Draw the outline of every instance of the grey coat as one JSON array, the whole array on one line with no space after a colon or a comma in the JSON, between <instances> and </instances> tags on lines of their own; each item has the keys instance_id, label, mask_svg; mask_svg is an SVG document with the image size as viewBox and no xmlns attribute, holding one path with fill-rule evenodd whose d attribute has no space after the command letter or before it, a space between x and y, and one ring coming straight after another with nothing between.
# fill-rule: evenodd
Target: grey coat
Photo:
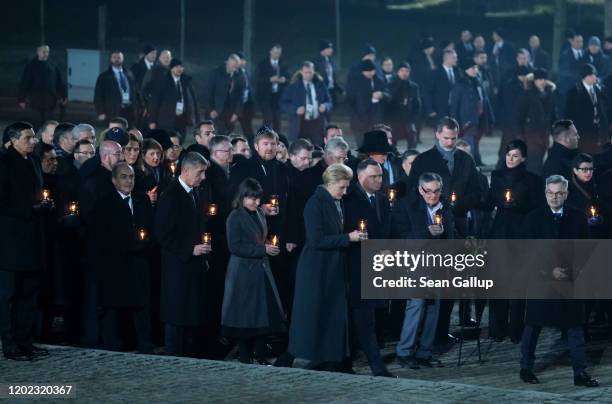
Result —
<instances>
[{"instance_id":1,"label":"grey coat","mask_svg":"<svg viewBox=\"0 0 612 404\"><path fill-rule=\"evenodd\" d=\"M253 217L243 208L239 208L232 211L228 217L226 224L228 245L231 255L228 265L225 282L225 290L222 309L222 325L226 327L243 328L265 328L270 326L270 309L275 310L268 307L267 288L266 281L270 284L279 310L282 316L283 310L273 276L271 272L265 246L268 231L264 214L262 210L258 208L257 215ZM259 219L262 225L263 230L253 221L254 217Z\"/></svg>"}]
</instances>

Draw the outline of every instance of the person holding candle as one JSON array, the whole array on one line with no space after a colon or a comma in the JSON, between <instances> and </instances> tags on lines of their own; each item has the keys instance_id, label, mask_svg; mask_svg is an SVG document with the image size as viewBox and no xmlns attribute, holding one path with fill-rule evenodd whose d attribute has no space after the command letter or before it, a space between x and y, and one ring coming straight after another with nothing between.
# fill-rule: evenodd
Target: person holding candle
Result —
<instances>
[{"instance_id":1,"label":"person holding candle","mask_svg":"<svg viewBox=\"0 0 612 404\"><path fill-rule=\"evenodd\" d=\"M171 181L171 178L167 178L168 174L161 166L163 159L163 150L161 145L154 139L147 138L143 141L142 148L142 157L139 163L139 169L141 173L138 177L137 190L139 192L146 193L153 204L157 202L158 197L161 193L161 186Z\"/></svg>"},{"instance_id":2,"label":"person holding candle","mask_svg":"<svg viewBox=\"0 0 612 404\"><path fill-rule=\"evenodd\" d=\"M269 235L264 212L259 206L263 192L260 184L252 178L247 178L239 186L232 205L233 209L227 220L227 237L229 250L231 254L227 268L222 309L222 335L238 340L240 363L252 363L254 350L256 363L270 365L266 358L265 338L270 335L286 332L284 321L285 316L278 291L270 267L268 256L274 256L279 254L278 235ZM276 245L272 242L275 237Z\"/></svg>"},{"instance_id":3,"label":"person holding candle","mask_svg":"<svg viewBox=\"0 0 612 404\"><path fill-rule=\"evenodd\" d=\"M48 350L33 346L36 298L43 255L43 240L40 225L40 217L42 189L42 174L39 160L33 153L36 140L32 126L24 122L16 122L6 128L5 132L11 143L6 152L0 156L0 335L4 357L11 360L28 361L37 356L48 355Z\"/></svg>"},{"instance_id":4,"label":"person holding candle","mask_svg":"<svg viewBox=\"0 0 612 404\"><path fill-rule=\"evenodd\" d=\"M497 210L488 235L492 239L513 239L522 238L524 231L524 219L529 212L543 205L545 201L541 194L543 180L538 176L528 171L525 163L528 151L525 143L521 140L512 140L505 148L505 167L491 172L491 184L485 205L487 211ZM512 342L518 343L522 334L525 305L525 300L508 300L496 299L490 301L490 319L489 333L491 338L500 342L509 335Z\"/></svg>"},{"instance_id":5,"label":"person holding candle","mask_svg":"<svg viewBox=\"0 0 612 404\"><path fill-rule=\"evenodd\" d=\"M383 180L383 170L379 163L370 158L359 163L357 167L357 182L352 185L345 199L345 214L344 231L349 232L358 229L367 234L367 239L388 239L390 234L390 205L385 194L381 192ZM366 355L372 372L374 376L393 377L380 357L379 342L384 343L383 338L377 338L377 321L384 319L376 316L381 312L387 312L388 306L388 301L372 300L361 300L361 244L354 243L349 246L346 264L348 275L350 315L352 319L353 329L351 333L353 341L352 347L360 346Z\"/></svg>"},{"instance_id":6,"label":"person holding candle","mask_svg":"<svg viewBox=\"0 0 612 404\"><path fill-rule=\"evenodd\" d=\"M413 198L408 195L404 197L394 205L391 215L391 237L398 239L455 239L455 229L453 212L447 200L441 197L444 185L442 177L435 173L422 173L419 178L419 197ZM440 300L411 299L407 301L402 329L399 342L396 348L397 360L400 366L417 369L421 366L429 367L441 366L441 362L433 357L433 348L438 326L440 306ZM421 318L424 319L421 326Z\"/></svg>"},{"instance_id":7,"label":"person holding candle","mask_svg":"<svg viewBox=\"0 0 612 404\"><path fill-rule=\"evenodd\" d=\"M608 224L605 219L606 207L600 199L598 189L598 185L593 178L594 168L594 161L591 155L584 153L579 153L572 161L572 176L569 185L569 192L566 204L584 212L588 215L591 238L598 239L608 238Z\"/></svg>"},{"instance_id":8,"label":"person holding candle","mask_svg":"<svg viewBox=\"0 0 612 404\"><path fill-rule=\"evenodd\" d=\"M134 193L135 177L134 169L126 162L120 162L113 167L111 175L115 191L98 200L94 209L94 218L93 235L96 241L96 269L98 297L98 304L101 308L101 322L102 348L119 351L125 349L125 342L121 336L125 335L123 318L129 318L135 327L139 353L152 353L150 306L151 302L148 256L153 227L151 203L145 195Z\"/></svg>"},{"instance_id":9,"label":"person holding candle","mask_svg":"<svg viewBox=\"0 0 612 404\"><path fill-rule=\"evenodd\" d=\"M319 186L307 203L304 212L304 221L306 229L306 242L298 263L288 351L293 356L310 360L309 368L350 372L348 321L348 306L345 279L345 268L347 248L352 243L359 242L362 234L357 228L349 232L344 231L345 215L342 199L346 193L353 175L352 170L343 164L332 164L323 173L323 185Z\"/></svg>"},{"instance_id":10,"label":"person holding candle","mask_svg":"<svg viewBox=\"0 0 612 404\"><path fill-rule=\"evenodd\" d=\"M198 153L187 153L183 158L180 174L176 181L171 182L166 191L160 196L155 214L155 232L161 246L161 319L165 324L165 332L166 354L180 356L197 356L201 354L201 341L197 339L206 323L206 279L209 267L207 257L211 250L210 245L202 243L202 234L206 231L203 213L199 206L196 189L205 178L205 171L209 165L208 161Z\"/></svg>"}]
</instances>

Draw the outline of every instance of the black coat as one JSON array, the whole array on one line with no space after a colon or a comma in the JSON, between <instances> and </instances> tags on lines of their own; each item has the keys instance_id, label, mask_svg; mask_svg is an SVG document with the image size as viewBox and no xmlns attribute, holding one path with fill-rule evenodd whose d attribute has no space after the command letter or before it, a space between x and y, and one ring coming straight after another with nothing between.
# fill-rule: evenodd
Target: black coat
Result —
<instances>
[{"instance_id":1,"label":"black coat","mask_svg":"<svg viewBox=\"0 0 612 404\"><path fill-rule=\"evenodd\" d=\"M367 220L367 225L368 239L388 239L390 235L390 205L386 196L380 192L376 193L376 205L374 208L369 200L367 195L363 189L359 184L353 184L344 200L345 215L344 228L344 232L348 233L359 228L358 225L361 219ZM363 306L370 307L380 307L382 302L377 300L361 300L361 247L360 243L352 243L349 245L346 265L349 284L349 302L350 306L355 307Z\"/></svg>"},{"instance_id":2,"label":"black coat","mask_svg":"<svg viewBox=\"0 0 612 404\"><path fill-rule=\"evenodd\" d=\"M339 83L337 79L337 69L334 57L327 58L331 66L331 71L333 82L333 88L329 88L330 81L326 69L326 62L325 57L319 54L312 61L315 67L315 72L322 76L326 88L327 88L331 96L334 93L338 94L343 92L343 90Z\"/></svg>"},{"instance_id":3,"label":"black coat","mask_svg":"<svg viewBox=\"0 0 612 404\"><path fill-rule=\"evenodd\" d=\"M160 79L159 87L154 88L149 107L150 121L157 124L157 128L164 128L173 129L177 118L176 111L176 103L181 100L180 96L171 73L169 72ZM192 84L192 80L190 76L182 74L180 78L183 94L184 110L181 118L185 121L187 125L192 125L199 120L199 115L197 99Z\"/></svg>"},{"instance_id":4,"label":"black coat","mask_svg":"<svg viewBox=\"0 0 612 404\"><path fill-rule=\"evenodd\" d=\"M51 61L39 61L37 57L28 62L25 67L20 80L19 85L18 101L21 102L29 101L32 108L39 109L50 110L54 108L58 100L67 98L67 89L66 84L58 68Z\"/></svg>"},{"instance_id":5,"label":"black coat","mask_svg":"<svg viewBox=\"0 0 612 404\"><path fill-rule=\"evenodd\" d=\"M577 149L569 149L557 142L553 142L552 146L548 151L548 155L543 167L543 177L545 178L556 174L561 175L567 179L571 178L571 164L573 159L580 151Z\"/></svg>"},{"instance_id":6,"label":"black coat","mask_svg":"<svg viewBox=\"0 0 612 404\"><path fill-rule=\"evenodd\" d=\"M565 95L568 91L580 81L580 70L584 62L580 59L576 59L571 48L562 51L562 52L559 58L559 72L558 81L557 81L561 95Z\"/></svg>"},{"instance_id":7,"label":"black coat","mask_svg":"<svg viewBox=\"0 0 612 404\"><path fill-rule=\"evenodd\" d=\"M281 111L288 115L289 125L287 136L291 139L297 139L300 134L301 122L305 115L297 115L296 110L300 107L305 107L307 103L307 92L301 75L299 72L294 78L289 86L284 89L280 101ZM329 92L322 79L319 75L315 75L311 82L314 87L318 104L325 106L326 112L330 112L333 104Z\"/></svg>"},{"instance_id":8,"label":"black coat","mask_svg":"<svg viewBox=\"0 0 612 404\"><path fill-rule=\"evenodd\" d=\"M429 86L430 80L433 74L436 70L431 68L431 65L427 56L423 51L418 51L411 59L411 79L420 86L424 98L427 97L425 93Z\"/></svg>"},{"instance_id":9,"label":"black coat","mask_svg":"<svg viewBox=\"0 0 612 404\"><path fill-rule=\"evenodd\" d=\"M596 54L592 55L588 49L584 53L582 60L583 64L592 64L596 68L598 77L603 80L609 76L612 72L612 66L610 58L606 55L601 50Z\"/></svg>"},{"instance_id":10,"label":"black coat","mask_svg":"<svg viewBox=\"0 0 612 404\"><path fill-rule=\"evenodd\" d=\"M449 80L445 68L441 66L431 73L429 84L426 88L422 88L422 93L424 105L423 111L428 114L435 112L439 118L449 115L450 109L450 96L453 85ZM459 80L460 76L459 69L453 68L455 83Z\"/></svg>"},{"instance_id":11,"label":"black coat","mask_svg":"<svg viewBox=\"0 0 612 404\"><path fill-rule=\"evenodd\" d=\"M146 64L143 56L138 62L133 65L130 69L134 77L137 86L139 90L141 90L145 76L149 70ZM155 63L151 68L152 70L155 66Z\"/></svg>"},{"instance_id":12,"label":"black coat","mask_svg":"<svg viewBox=\"0 0 612 404\"><path fill-rule=\"evenodd\" d=\"M395 239L455 239L455 223L452 209L445 200L441 198L442 206L441 212L442 216L442 224L444 228L444 233L439 236L433 236L429 231L428 227L429 225L427 207L422 197L418 196L406 196L396 202L391 213L391 237Z\"/></svg>"},{"instance_id":13,"label":"black coat","mask_svg":"<svg viewBox=\"0 0 612 404\"><path fill-rule=\"evenodd\" d=\"M566 205L564 209L563 216L559 219L555 218L550 208L546 206L532 211L525 219L526 231L526 238L537 239L585 239L589 237L587 218L585 214ZM586 321L583 300L542 300L527 300L525 323L531 325L569 328L583 325ZM550 268L550 275L552 278L552 268Z\"/></svg>"},{"instance_id":14,"label":"black coat","mask_svg":"<svg viewBox=\"0 0 612 404\"><path fill-rule=\"evenodd\" d=\"M542 178L526 170L526 165L522 164L512 169L506 168L493 171L491 175L491 183L487 198L487 210L497 209L489 234L489 238L496 239L507 239L520 238L524 233L523 222L527 214L536 208L541 207L545 202L543 190L544 186ZM511 203L506 203L505 194L509 189L512 199Z\"/></svg>"},{"instance_id":15,"label":"black coat","mask_svg":"<svg viewBox=\"0 0 612 404\"><path fill-rule=\"evenodd\" d=\"M550 71L551 67L551 59L549 53L544 50L540 48L535 49L529 49L531 57L533 68L541 68Z\"/></svg>"},{"instance_id":16,"label":"black coat","mask_svg":"<svg viewBox=\"0 0 612 404\"><path fill-rule=\"evenodd\" d=\"M318 185L322 183L321 173L318 168L313 167L300 171L293 167L291 161L287 161L286 165L287 169L289 190L288 195L287 222L287 232L286 241L292 243L296 244L300 247L304 246L305 238L305 227L303 217L303 213L307 202L314 193Z\"/></svg>"},{"instance_id":17,"label":"black coat","mask_svg":"<svg viewBox=\"0 0 612 404\"><path fill-rule=\"evenodd\" d=\"M594 108L589 94L581 81L570 89L567 94L565 110L565 118L572 120L580 136L580 148L582 152L593 154L601 150L601 145L609 141L608 128L607 108L605 98L601 89L598 85L594 86L597 102L597 115L599 119L599 125L594 125Z\"/></svg>"},{"instance_id":18,"label":"black coat","mask_svg":"<svg viewBox=\"0 0 612 404\"><path fill-rule=\"evenodd\" d=\"M258 104L268 104L273 93L273 83L269 82L272 76L279 75L286 78L285 84L278 84L278 90L277 94L280 96L285 86L289 84L290 77L286 66L283 59L279 59L278 65L278 69L275 69L270 62L270 58L266 58L257 65L254 79L255 99Z\"/></svg>"},{"instance_id":19,"label":"black coat","mask_svg":"<svg viewBox=\"0 0 612 404\"><path fill-rule=\"evenodd\" d=\"M41 212L33 207L40 204L42 197L42 172L39 160L33 156L24 159L11 145L5 154L0 155L0 269L11 271L36 271L41 269L43 254L43 238L41 220Z\"/></svg>"},{"instance_id":20,"label":"black coat","mask_svg":"<svg viewBox=\"0 0 612 404\"><path fill-rule=\"evenodd\" d=\"M543 92L539 91L532 83L529 87L522 95L519 101L517 119L516 117L520 135L527 142L528 150L535 147L547 149L549 145L550 129L557 116L554 97L555 85L549 82Z\"/></svg>"},{"instance_id":21,"label":"black coat","mask_svg":"<svg viewBox=\"0 0 612 404\"><path fill-rule=\"evenodd\" d=\"M219 114L224 113L229 115L234 114L239 114L242 106L241 100L243 93L243 86L245 83L240 73L236 72L231 75L227 73L225 65L221 65L210 72L208 78L205 88L203 106L207 114L214 110Z\"/></svg>"},{"instance_id":22,"label":"black coat","mask_svg":"<svg viewBox=\"0 0 612 404\"><path fill-rule=\"evenodd\" d=\"M464 132L478 130L480 120L484 118L485 128L489 128L494 122L494 117L490 101L480 82L477 78L473 79L465 76L458 79L451 92L450 115L458 121L460 127ZM481 99L478 91L477 87L481 87L482 99ZM479 114L480 110L478 105L482 103L482 114Z\"/></svg>"},{"instance_id":23,"label":"black coat","mask_svg":"<svg viewBox=\"0 0 612 404\"><path fill-rule=\"evenodd\" d=\"M208 268L207 258L203 256L193 256L193 247L202 243L202 235L205 231L204 221L200 210L196 208L193 200L176 179L159 198L156 210L155 222L156 234L162 250L161 303L160 314L162 322L177 326L199 327L205 324L206 316L205 298L206 276Z\"/></svg>"},{"instance_id":24,"label":"black coat","mask_svg":"<svg viewBox=\"0 0 612 404\"><path fill-rule=\"evenodd\" d=\"M148 108L148 106L151 100L153 94L157 92L159 88L164 82L164 78L169 72L168 68L160 64L156 64L150 70L145 73L141 86L141 91L142 97Z\"/></svg>"},{"instance_id":25,"label":"black coat","mask_svg":"<svg viewBox=\"0 0 612 404\"><path fill-rule=\"evenodd\" d=\"M107 120L120 115L122 107L122 98L120 86L111 67L100 74L97 79L94 91L94 104L97 115L106 114ZM130 102L135 111L138 112L141 106L140 91L132 73L129 69L123 67L123 71L128 81Z\"/></svg>"},{"instance_id":26,"label":"black coat","mask_svg":"<svg viewBox=\"0 0 612 404\"><path fill-rule=\"evenodd\" d=\"M449 172L447 164L440 153L435 146L417 156L413 163L409 178L409 188L408 193L413 195L417 192L418 180L420 175L426 172L433 172L439 174L442 178L443 182L442 193L446 200L450 200L451 193L455 192L457 199L453 212L456 217L465 217L467 211L477 206L481 199L482 191L480 185L479 176L474 161L471 156L460 150L456 150L454 156L454 169L452 174Z\"/></svg>"},{"instance_id":27,"label":"black coat","mask_svg":"<svg viewBox=\"0 0 612 404\"><path fill-rule=\"evenodd\" d=\"M306 228L306 244L300 256L297 269L296 282L288 351L295 356L313 361L324 361L341 362L348 354L348 315L346 275L345 270L346 250L349 245L349 235L343 232L343 226L333 198L324 187L320 186L309 200L304 211L304 221Z\"/></svg>"},{"instance_id":28,"label":"black coat","mask_svg":"<svg viewBox=\"0 0 612 404\"><path fill-rule=\"evenodd\" d=\"M347 83L345 102L349 110L352 127L358 128L363 131L368 130L371 125L377 122L382 118L384 103L389 100L390 96L384 82L376 76L371 80L360 74ZM377 103L372 103L372 94L378 91L383 92L384 98Z\"/></svg>"},{"instance_id":29,"label":"black coat","mask_svg":"<svg viewBox=\"0 0 612 404\"><path fill-rule=\"evenodd\" d=\"M132 194L133 214L126 203L118 192L113 192L98 200L94 209L94 217L95 225L93 229L96 242L96 251L98 302L103 307L148 307L150 303L150 291L148 257L150 239L153 234L152 210L148 197ZM138 233L141 229L145 230L145 240L140 241Z\"/></svg>"},{"instance_id":30,"label":"black coat","mask_svg":"<svg viewBox=\"0 0 612 404\"><path fill-rule=\"evenodd\" d=\"M519 133L519 129L517 119L520 102L525 93L525 86L512 74L508 79L501 83L498 95L498 114L500 117L499 124L503 129L511 131L517 137Z\"/></svg>"},{"instance_id":31,"label":"black coat","mask_svg":"<svg viewBox=\"0 0 612 404\"><path fill-rule=\"evenodd\" d=\"M421 97L418 84L410 80L401 80L396 76L389 86L390 99L387 104L387 113L393 122L414 123L421 109Z\"/></svg>"},{"instance_id":32,"label":"black coat","mask_svg":"<svg viewBox=\"0 0 612 404\"><path fill-rule=\"evenodd\" d=\"M239 208L232 211L228 218L227 223L228 246L231 254L226 273L222 315L222 325L226 327L255 329L256 328L271 328L273 319L270 315L270 310L277 310L277 318L284 317L283 310L267 256L265 244L268 235L265 216L261 209L253 216L243 208ZM271 287L274 299L268 299L268 287ZM275 307L269 307L270 300L276 303ZM261 228L256 224L254 219L261 221Z\"/></svg>"}]
</instances>

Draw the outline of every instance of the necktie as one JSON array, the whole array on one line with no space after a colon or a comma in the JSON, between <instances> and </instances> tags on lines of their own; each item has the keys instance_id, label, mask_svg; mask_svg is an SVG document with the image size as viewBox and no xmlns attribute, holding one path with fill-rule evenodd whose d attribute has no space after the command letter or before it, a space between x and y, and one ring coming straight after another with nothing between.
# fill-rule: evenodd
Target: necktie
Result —
<instances>
[{"instance_id":1,"label":"necktie","mask_svg":"<svg viewBox=\"0 0 612 404\"><path fill-rule=\"evenodd\" d=\"M597 98L594 89L594 87L591 87L589 90L589 94L593 105L596 105L597 103Z\"/></svg>"},{"instance_id":2,"label":"necktie","mask_svg":"<svg viewBox=\"0 0 612 404\"><path fill-rule=\"evenodd\" d=\"M119 71L120 85L123 92L127 92L128 90L128 86L127 79L122 69Z\"/></svg>"},{"instance_id":3,"label":"necktie","mask_svg":"<svg viewBox=\"0 0 612 404\"><path fill-rule=\"evenodd\" d=\"M183 99L183 94L182 90L181 81L179 80L176 81L176 86L180 101L181 100Z\"/></svg>"},{"instance_id":4,"label":"necktie","mask_svg":"<svg viewBox=\"0 0 612 404\"><path fill-rule=\"evenodd\" d=\"M312 83L308 82L306 86L306 100L307 104L311 105L313 104L312 95Z\"/></svg>"},{"instance_id":5,"label":"necktie","mask_svg":"<svg viewBox=\"0 0 612 404\"><path fill-rule=\"evenodd\" d=\"M557 213L553 213L555 219L560 219L562 217L562 213L560 212L555 212Z\"/></svg>"},{"instance_id":6,"label":"necktie","mask_svg":"<svg viewBox=\"0 0 612 404\"><path fill-rule=\"evenodd\" d=\"M197 199L195 193L193 189L190 190L189 194L193 202L195 208L196 207L197 209Z\"/></svg>"},{"instance_id":7,"label":"necktie","mask_svg":"<svg viewBox=\"0 0 612 404\"><path fill-rule=\"evenodd\" d=\"M448 75L448 79L451 85L454 84L454 76L452 68L447 70Z\"/></svg>"},{"instance_id":8,"label":"necktie","mask_svg":"<svg viewBox=\"0 0 612 404\"><path fill-rule=\"evenodd\" d=\"M133 211L130 203L131 201L131 196L128 196L123 199L123 200L130 210L130 211L133 215Z\"/></svg>"},{"instance_id":9,"label":"necktie","mask_svg":"<svg viewBox=\"0 0 612 404\"><path fill-rule=\"evenodd\" d=\"M370 203L373 208L376 208L376 199L375 195L370 195L369 198Z\"/></svg>"}]
</instances>

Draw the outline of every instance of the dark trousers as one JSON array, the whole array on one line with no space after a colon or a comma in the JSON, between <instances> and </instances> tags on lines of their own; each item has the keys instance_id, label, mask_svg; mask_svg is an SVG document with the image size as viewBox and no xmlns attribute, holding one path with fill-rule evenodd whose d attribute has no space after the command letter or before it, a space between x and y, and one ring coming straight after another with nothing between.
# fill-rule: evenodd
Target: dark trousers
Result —
<instances>
[{"instance_id":1,"label":"dark trousers","mask_svg":"<svg viewBox=\"0 0 612 404\"><path fill-rule=\"evenodd\" d=\"M228 136L233 131L235 126L235 122L231 122L231 117L233 113L232 111L222 110L224 111L217 111L220 113L214 121L215 128L220 135L224 135Z\"/></svg>"},{"instance_id":2,"label":"dark trousers","mask_svg":"<svg viewBox=\"0 0 612 404\"><path fill-rule=\"evenodd\" d=\"M317 119L311 120L306 120L302 117L300 120L300 130L297 138L305 138L310 140L314 145L318 145L323 144L323 134L325 122L325 118L321 114ZM290 143L298 139L289 139Z\"/></svg>"},{"instance_id":3,"label":"dark trousers","mask_svg":"<svg viewBox=\"0 0 612 404\"><path fill-rule=\"evenodd\" d=\"M489 333L492 338L502 338L509 336L513 342L518 342L523 334L525 311L525 300L515 299L516 300L494 299L489 301L490 315L490 329Z\"/></svg>"},{"instance_id":4,"label":"dark trousers","mask_svg":"<svg viewBox=\"0 0 612 404\"><path fill-rule=\"evenodd\" d=\"M0 335L2 342L3 353L7 353L14 352L21 348L27 348L31 346L33 341L36 312L36 296L39 284L39 274L35 271L10 271L0 270Z\"/></svg>"},{"instance_id":5,"label":"dark trousers","mask_svg":"<svg viewBox=\"0 0 612 404\"><path fill-rule=\"evenodd\" d=\"M124 341L124 337L125 331L122 326L122 320L127 319L133 323L136 334L138 345L138 351L141 353L153 353L153 346L151 336L151 326L150 313L148 309L143 307L125 308L120 308L108 307L103 309L102 316L102 345L104 349L116 351L123 350L125 346Z\"/></svg>"},{"instance_id":6,"label":"dark trousers","mask_svg":"<svg viewBox=\"0 0 612 404\"><path fill-rule=\"evenodd\" d=\"M166 355L175 356L182 356L197 357L200 353L200 346L199 339L202 335L201 331L198 327L178 326L169 324L165 324L165 349Z\"/></svg>"},{"instance_id":7,"label":"dark trousers","mask_svg":"<svg viewBox=\"0 0 612 404\"><path fill-rule=\"evenodd\" d=\"M385 372L387 369L381 358L376 332L375 309L370 307L354 307L352 310L352 316L354 331L353 335L356 335L359 344L366 356L372 372L375 375Z\"/></svg>"},{"instance_id":8,"label":"dark trousers","mask_svg":"<svg viewBox=\"0 0 612 404\"><path fill-rule=\"evenodd\" d=\"M259 336L259 337L240 339L238 340L239 354L239 362L248 364L252 362L254 356L258 359L265 359L266 353L265 336Z\"/></svg>"},{"instance_id":9,"label":"dark trousers","mask_svg":"<svg viewBox=\"0 0 612 404\"><path fill-rule=\"evenodd\" d=\"M252 102L253 101L249 101L243 105L242 110L239 116L239 120L243 135L251 142L254 134L252 123L254 116L254 106Z\"/></svg>"},{"instance_id":10,"label":"dark trousers","mask_svg":"<svg viewBox=\"0 0 612 404\"><path fill-rule=\"evenodd\" d=\"M455 300L451 299L440 299L440 305L439 314L436 333L436 341L439 341L449 334L450 330L450 324L451 316L454 305Z\"/></svg>"},{"instance_id":11,"label":"dark trousers","mask_svg":"<svg viewBox=\"0 0 612 404\"><path fill-rule=\"evenodd\" d=\"M582 326L567 328L567 341L570 352L570 356L573 369L575 375L583 371L586 367L584 331ZM521 343L521 360L520 364L522 369L533 369L535 358L535 351L539 335L541 331L542 327L538 326L526 325L523 332Z\"/></svg>"},{"instance_id":12,"label":"dark trousers","mask_svg":"<svg viewBox=\"0 0 612 404\"><path fill-rule=\"evenodd\" d=\"M280 120L281 116L280 109L280 92L278 93L272 93L269 98L263 102L261 106L263 117L263 125L268 126L278 132L281 130L281 124Z\"/></svg>"},{"instance_id":13,"label":"dark trousers","mask_svg":"<svg viewBox=\"0 0 612 404\"><path fill-rule=\"evenodd\" d=\"M101 312L98 304L97 285L95 279L95 275L91 269L84 268L84 291L82 313L83 333L81 343L82 346L90 348L97 348L100 344L100 330Z\"/></svg>"},{"instance_id":14,"label":"dark trousers","mask_svg":"<svg viewBox=\"0 0 612 404\"><path fill-rule=\"evenodd\" d=\"M417 144L416 127L410 122L404 121L400 119L392 119L393 138L394 145L400 140L404 139L408 142L407 148L412 149L416 148Z\"/></svg>"}]
</instances>

